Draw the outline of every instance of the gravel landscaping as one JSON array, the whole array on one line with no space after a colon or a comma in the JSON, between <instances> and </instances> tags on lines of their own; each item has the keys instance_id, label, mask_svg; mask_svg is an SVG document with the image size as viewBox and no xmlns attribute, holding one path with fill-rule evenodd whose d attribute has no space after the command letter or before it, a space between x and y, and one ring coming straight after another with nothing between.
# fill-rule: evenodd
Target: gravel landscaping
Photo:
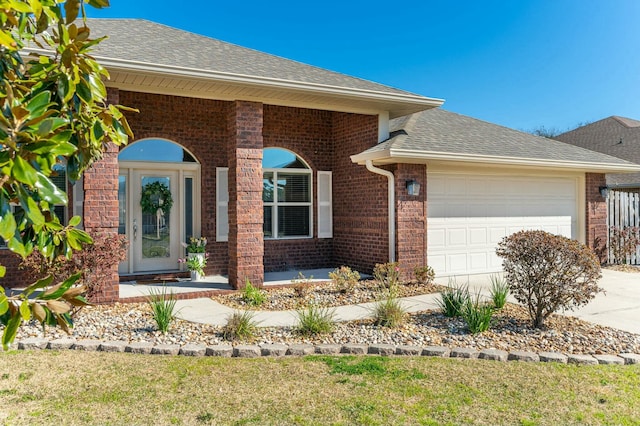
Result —
<instances>
[{"instance_id":1,"label":"gravel landscaping","mask_svg":"<svg viewBox=\"0 0 640 426\"><path fill-rule=\"evenodd\" d=\"M547 328L543 330L532 328L525 310L521 307L509 304L496 313L494 324L489 331L476 335L469 334L464 321L458 318L449 318L436 311L426 311L410 315L404 325L394 328L375 326L372 321L358 321L337 324L332 333L315 338L302 337L292 327L268 328L259 328L255 340L230 342L223 339L221 327L200 324L177 320L171 326L167 335L158 331L151 315L151 309L146 303L86 307L75 316L75 326L70 337L57 328L49 328L45 331L37 324L22 326L16 338L44 337L50 340L71 337L78 340L91 339L107 341L147 342L155 344L194 344L215 345L231 343L235 345L249 344L384 344L393 345L465 347L481 350L492 349L508 351L555 352L585 354L603 354L640 353L640 335L600 326L567 316L555 315L547 319ZM335 305L348 300L350 304L365 301L364 292L356 291L352 297L324 289L314 300L322 297L327 304ZM296 290L288 289L269 290L271 302L268 306L272 309L290 309L299 305L292 305L292 297L286 296ZM405 287L414 294L418 291L435 291L437 287L422 287L415 285ZM329 294L334 294L336 298L330 299ZM307 296L313 298L313 291Z\"/></svg>"}]
</instances>

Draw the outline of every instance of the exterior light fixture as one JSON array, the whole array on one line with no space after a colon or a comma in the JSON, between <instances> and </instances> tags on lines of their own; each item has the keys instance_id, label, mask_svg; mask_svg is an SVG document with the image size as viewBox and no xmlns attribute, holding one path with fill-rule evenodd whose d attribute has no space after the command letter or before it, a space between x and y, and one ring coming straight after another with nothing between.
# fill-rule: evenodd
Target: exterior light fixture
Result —
<instances>
[{"instance_id":1,"label":"exterior light fixture","mask_svg":"<svg viewBox=\"0 0 640 426\"><path fill-rule=\"evenodd\" d=\"M608 195L609 191L609 188L606 186L602 186L598 188L601 196L606 199Z\"/></svg>"},{"instance_id":2,"label":"exterior light fixture","mask_svg":"<svg viewBox=\"0 0 640 426\"><path fill-rule=\"evenodd\" d=\"M419 196L420 190L420 183L415 180L407 180L406 183L406 187L408 195L413 196Z\"/></svg>"}]
</instances>

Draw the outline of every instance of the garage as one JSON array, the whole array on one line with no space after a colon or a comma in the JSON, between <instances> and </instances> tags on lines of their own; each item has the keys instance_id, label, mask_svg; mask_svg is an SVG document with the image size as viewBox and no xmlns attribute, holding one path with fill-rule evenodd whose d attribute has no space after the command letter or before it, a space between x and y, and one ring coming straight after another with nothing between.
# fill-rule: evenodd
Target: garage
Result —
<instances>
[{"instance_id":1,"label":"garage","mask_svg":"<svg viewBox=\"0 0 640 426\"><path fill-rule=\"evenodd\" d=\"M581 195L584 182L580 176L555 176L512 174L490 174L474 172L460 173L429 171L427 179L427 229L428 263L435 271L438 276L449 276L492 273L501 271L501 259L494 253L498 243L505 236L524 229L537 229L581 240L579 219Z\"/></svg>"}]
</instances>

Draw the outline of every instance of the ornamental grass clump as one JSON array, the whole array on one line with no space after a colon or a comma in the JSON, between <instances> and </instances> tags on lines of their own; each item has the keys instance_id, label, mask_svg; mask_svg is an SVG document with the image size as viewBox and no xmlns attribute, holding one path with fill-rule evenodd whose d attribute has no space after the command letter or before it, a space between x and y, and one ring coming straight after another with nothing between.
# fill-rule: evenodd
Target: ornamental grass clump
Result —
<instances>
[{"instance_id":1,"label":"ornamental grass clump","mask_svg":"<svg viewBox=\"0 0 640 426\"><path fill-rule=\"evenodd\" d=\"M342 293L352 293L355 287L360 279L360 275L357 271L353 271L350 267L346 266L342 266L339 268L337 268L333 271L329 273L329 277L336 286L337 289Z\"/></svg>"},{"instance_id":2,"label":"ornamental grass clump","mask_svg":"<svg viewBox=\"0 0 640 426\"><path fill-rule=\"evenodd\" d=\"M469 297L465 304L462 306L460 314L462 318L465 322L469 330L473 334L477 334L488 330L492 323L492 319L495 308L492 304L481 300L481 295L477 293L474 298Z\"/></svg>"},{"instance_id":3,"label":"ornamental grass clump","mask_svg":"<svg viewBox=\"0 0 640 426\"><path fill-rule=\"evenodd\" d=\"M262 290L256 287L255 288L247 277L245 280L245 285L242 291L242 300L251 306L259 306L263 304L266 300L266 296Z\"/></svg>"},{"instance_id":4,"label":"ornamental grass clump","mask_svg":"<svg viewBox=\"0 0 640 426\"><path fill-rule=\"evenodd\" d=\"M151 307L153 318L158 328L162 333L166 333L168 331L169 327L176 317L175 307L177 302L173 293L171 292L167 293L165 288L161 291L152 289L148 297L148 302Z\"/></svg>"},{"instance_id":5,"label":"ornamental grass clump","mask_svg":"<svg viewBox=\"0 0 640 426\"><path fill-rule=\"evenodd\" d=\"M402 305L396 294L390 292L386 297L376 302L373 308L373 312L374 324L385 327L397 327L403 324L406 318L407 312L405 308Z\"/></svg>"},{"instance_id":6,"label":"ornamental grass clump","mask_svg":"<svg viewBox=\"0 0 640 426\"><path fill-rule=\"evenodd\" d=\"M307 309L298 311L298 323L297 330L301 335L308 336L312 336L330 333L333 329L335 325L335 310L324 307L320 307L314 304L310 304Z\"/></svg>"},{"instance_id":7,"label":"ornamental grass clump","mask_svg":"<svg viewBox=\"0 0 640 426\"><path fill-rule=\"evenodd\" d=\"M505 306L509 293L509 286L505 279L497 275L491 275L490 277L491 287L490 291L493 304L496 309L501 309Z\"/></svg>"},{"instance_id":8,"label":"ornamental grass clump","mask_svg":"<svg viewBox=\"0 0 640 426\"><path fill-rule=\"evenodd\" d=\"M235 311L227 317L227 322L223 328L222 331L223 338L230 341L239 340L250 340L254 338L257 332L258 325L259 323L254 320L254 313L247 311Z\"/></svg>"},{"instance_id":9,"label":"ornamental grass clump","mask_svg":"<svg viewBox=\"0 0 640 426\"><path fill-rule=\"evenodd\" d=\"M450 281L447 289L440 294L440 298L437 302L444 315L448 317L457 317L461 315L463 307L467 304L470 299L468 285L462 285L458 286L454 281Z\"/></svg>"},{"instance_id":10,"label":"ornamental grass clump","mask_svg":"<svg viewBox=\"0 0 640 426\"><path fill-rule=\"evenodd\" d=\"M503 258L504 275L509 285L511 293L515 299L526 307L534 327L540 328L544 326L544 320L559 309L570 310L585 305L594 298L597 293L603 290L596 285L601 276L600 262L592 250L580 242L564 237L537 230L519 231L505 238L498 244L497 255Z\"/></svg>"}]
</instances>

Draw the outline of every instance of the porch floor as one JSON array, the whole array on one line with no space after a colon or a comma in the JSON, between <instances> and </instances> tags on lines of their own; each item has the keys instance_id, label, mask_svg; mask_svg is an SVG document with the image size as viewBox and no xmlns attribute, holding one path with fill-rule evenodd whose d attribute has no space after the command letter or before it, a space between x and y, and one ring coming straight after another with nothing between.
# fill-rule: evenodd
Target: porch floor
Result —
<instances>
[{"instance_id":1,"label":"porch floor","mask_svg":"<svg viewBox=\"0 0 640 426\"><path fill-rule=\"evenodd\" d=\"M180 298L186 298L190 293L197 297L202 297L202 293L211 294L218 292L233 291L232 287L229 285L227 276L217 275L210 275L205 277L204 281L197 282L193 282L186 278L175 281L169 281L164 284L160 283L155 284L139 284L135 281L121 282L119 285L119 298L124 301L135 299L144 298L151 294L165 291L168 293L172 292ZM297 279L300 272L306 277L304 281L320 282L329 280L329 273L333 271L333 268L324 268L322 269L304 270L300 271L296 270L276 272L269 272L265 273L264 287L291 284L292 280Z\"/></svg>"}]
</instances>

